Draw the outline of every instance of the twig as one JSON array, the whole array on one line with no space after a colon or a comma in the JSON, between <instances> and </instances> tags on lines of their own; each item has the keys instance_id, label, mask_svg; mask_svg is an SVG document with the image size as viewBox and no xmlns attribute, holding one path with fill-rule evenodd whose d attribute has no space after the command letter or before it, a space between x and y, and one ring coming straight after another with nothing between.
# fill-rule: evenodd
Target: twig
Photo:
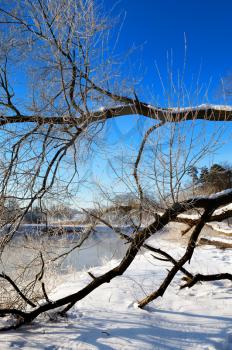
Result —
<instances>
[{"instance_id":1,"label":"twig","mask_svg":"<svg viewBox=\"0 0 232 350\"><path fill-rule=\"evenodd\" d=\"M37 306L32 302L32 301L27 298L25 294L21 291L15 283L9 276L2 272L2 274L0 274L0 278L2 278L8 281L12 286L15 290L27 304L34 308ZM1 313L1 309L0 311Z\"/></svg>"}]
</instances>

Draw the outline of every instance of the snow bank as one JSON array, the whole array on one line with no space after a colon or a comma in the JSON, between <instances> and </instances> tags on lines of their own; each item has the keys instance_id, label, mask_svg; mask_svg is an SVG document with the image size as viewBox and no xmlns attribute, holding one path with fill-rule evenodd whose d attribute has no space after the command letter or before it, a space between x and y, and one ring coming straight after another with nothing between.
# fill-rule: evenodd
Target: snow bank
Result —
<instances>
[{"instance_id":1,"label":"snow bank","mask_svg":"<svg viewBox=\"0 0 232 350\"><path fill-rule=\"evenodd\" d=\"M51 321L38 320L31 326L27 326L17 331L4 334L0 334L1 350L12 348L33 349L50 349L111 350L130 350L134 349L143 350L161 349L165 350L200 349L231 349L231 328L232 287L230 282L219 281L197 285L190 289L179 290L181 274L179 274L163 297L150 304L145 311L138 309L136 302L158 287L170 267L170 263L155 260L150 252L145 251L138 256L124 275L114 279L111 283L103 285L77 304L70 314L69 318ZM192 268L193 272L214 273L231 270L232 257L229 251L219 251L211 247L198 247L192 260ZM66 276L63 284L59 285L50 296L53 300L78 290L92 280L85 270ZM165 241L160 237L158 239L152 238L149 243L161 248L170 250L174 256L179 257L183 254L184 249L176 243ZM90 269L97 276L118 264L117 260L113 259L104 266L100 266Z\"/></svg>"}]
</instances>

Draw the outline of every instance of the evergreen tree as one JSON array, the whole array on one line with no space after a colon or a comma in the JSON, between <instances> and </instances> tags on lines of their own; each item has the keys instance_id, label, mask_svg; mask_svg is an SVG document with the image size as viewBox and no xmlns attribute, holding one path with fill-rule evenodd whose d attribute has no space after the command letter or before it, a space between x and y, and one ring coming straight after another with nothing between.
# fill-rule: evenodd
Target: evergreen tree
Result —
<instances>
[{"instance_id":1,"label":"evergreen tree","mask_svg":"<svg viewBox=\"0 0 232 350\"><path fill-rule=\"evenodd\" d=\"M189 166L188 173L192 179L193 186L194 185L196 185L197 184L199 179L198 178L198 171L197 167L193 166L191 166L190 168Z\"/></svg>"},{"instance_id":2,"label":"evergreen tree","mask_svg":"<svg viewBox=\"0 0 232 350\"><path fill-rule=\"evenodd\" d=\"M209 173L209 169L205 166L201 168L200 176L199 177L199 181L201 185L203 185L207 183Z\"/></svg>"}]
</instances>

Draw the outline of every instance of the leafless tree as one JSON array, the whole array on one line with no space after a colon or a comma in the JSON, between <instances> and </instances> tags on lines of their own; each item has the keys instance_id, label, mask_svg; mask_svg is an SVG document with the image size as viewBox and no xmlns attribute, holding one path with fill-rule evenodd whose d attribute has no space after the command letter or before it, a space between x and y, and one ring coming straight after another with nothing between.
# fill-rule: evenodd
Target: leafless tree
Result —
<instances>
[{"instance_id":1,"label":"leafless tree","mask_svg":"<svg viewBox=\"0 0 232 350\"><path fill-rule=\"evenodd\" d=\"M82 289L66 297L53 301L49 299L44 280L45 262L43 248L37 255L35 263L37 267L36 275L30 284L19 288L19 283L3 272L0 277L4 280L23 303L12 303L0 309L0 316L9 315L15 316L15 323L7 329L18 327L33 320L44 312L61 307L60 315L64 315L73 305L104 283L108 283L115 277L123 274L130 265L143 246L173 263L173 267L158 290L139 302L139 306L143 307L149 302L163 295L165 291L178 271L182 271L187 278L186 283L183 287L190 287L199 281L206 281L218 279L232 279L231 274L225 273L217 275L194 275L185 269L184 264L191 259L201 231L205 224L214 218L216 208L231 203L232 191L224 192L215 197L197 198L183 198L183 180L188 168L208 152L211 140L193 154L192 149L197 140L193 131L188 140L184 136L189 129L187 122L200 120L228 122L232 120L232 108L204 105L197 107L157 107L141 100L128 82L121 79L114 61L107 48L109 24L93 0L15 0L1 4L0 11L1 38L0 71L0 117L1 149L0 178L2 203L13 197L20 203L20 209L11 221L4 224L8 232L1 238L1 251L5 248L16 232L23 218L33 205L42 205L44 199L54 196L55 190L59 183L59 197L80 183L78 165L87 149L96 138L107 120L126 115L139 115L147 118L153 123L146 132L136 153L132 172L133 188L138 200L123 206L119 205L113 210L129 213L134 228L133 235L128 236L110 224L107 215L113 208L101 208L88 214L92 219L87 229L74 249L81 245L98 222L106 224L130 244L126 253L119 265L100 276L95 276L90 272L92 281ZM166 226L169 222L182 220L178 215L192 209L198 209L200 214L197 220L187 223L192 229L184 256L177 261L168 253L147 244L147 239ZM147 200L144 189L152 180L162 208L162 213L157 210L157 206ZM144 157L149 141L152 146L152 172L149 164L144 167ZM150 223L144 223L144 214L148 210ZM42 298L46 301L42 305L38 298ZM215 142L217 135L210 135ZM26 85L20 93L20 87Z\"/></svg>"}]
</instances>

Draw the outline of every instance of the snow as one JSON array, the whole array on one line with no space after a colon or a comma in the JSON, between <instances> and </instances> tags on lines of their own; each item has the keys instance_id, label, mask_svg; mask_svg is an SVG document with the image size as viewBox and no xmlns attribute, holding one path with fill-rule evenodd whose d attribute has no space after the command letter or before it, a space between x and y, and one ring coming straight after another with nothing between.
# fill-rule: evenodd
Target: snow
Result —
<instances>
[{"instance_id":1,"label":"snow","mask_svg":"<svg viewBox=\"0 0 232 350\"><path fill-rule=\"evenodd\" d=\"M202 104L200 105L195 106L177 107L167 108L168 111L178 112L191 111L205 110L212 109L220 111L232 111L232 106L228 105L222 105L206 104ZM148 108L154 109L157 110L161 110L165 111L164 107L162 110L160 107L158 107L154 106L150 104L148 104Z\"/></svg>"},{"instance_id":2,"label":"snow","mask_svg":"<svg viewBox=\"0 0 232 350\"><path fill-rule=\"evenodd\" d=\"M156 111L169 112L186 112L190 111L192 112L202 110L215 109L213 110L224 111L228 112L232 111L232 106L228 105L221 105L207 104L203 104L195 106L177 107L166 108L162 108L149 104L148 103L147 107ZM108 109L102 105L99 109L100 113ZM119 105L115 105L114 108L121 108L125 107L124 103ZM130 104L133 108L133 104L129 103L128 106L130 106Z\"/></svg>"},{"instance_id":3,"label":"snow","mask_svg":"<svg viewBox=\"0 0 232 350\"><path fill-rule=\"evenodd\" d=\"M228 195L232 193L232 188L231 188L209 195L203 195L195 196L190 200L201 199L214 199L219 198L225 195ZM214 211L214 215L218 215L228 210L232 210L232 203L229 204L224 206ZM199 218L199 214L195 213L197 214L180 214L179 217L187 218L191 219L195 219Z\"/></svg>"},{"instance_id":4,"label":"snow","mask_svg":"<svg viewBox=\"0 0 232 350\"><path fill-rule=\"evenodd\" d=\"M178 216L179 218L188 219L196 220L201 216L198 214L179 214Z\"/></svg>"},{"instance_id":5,"label":"snow","mask_svg":"<svg viewBox=\"0 0 232 350\"><path fill-rule=\"evenodd\" d=\"M229 204L218 209L214 212L214 215L218 215L221 214L226 211L231 210L232 210L232 203Z\"/></svg>"},{"instance_id":6,"label":"snow","mask_svg":"<svg viewBox=\"0 0 232 350\"><path fill-rule=\"evenodd\" d=\"M197 106L179 107L175 107L170 109L177 112L190 111L194 111L203 110L212 109L220 111L232 111L232 106L228 105L222 105L206 104L202 104Z\"/></svg>"},{"instance_id":7,"label":"snow","mask_svg":"<svg viewBox=\"0 0 232 350\"><path fill-rule=\"evenodd\" d=\"M216 231L224 233L228 235L232 234L232 226L230 223L229 225L227 221L225 221L220 222L211 222L206 225L210 226L213 230L217 230Z\"/></svg>"},{"instance_id":8,"label":"snow","mask_svg":"<svg viewBox=\"0 0 232 350\"><path fill-rule=\"evenodd\" d=\"M227 189L219 192L214 193L210 195L204 195L194 196L192 199L192 200L197 199L201 199L201 198L205 199L209 198L210 199L220 198L219 197L229 194L228 195L232 193L232 188L229 188L231 189Z\"/></svg>"},{"instance_id":9,"label":"snow","mask_svg":"<svg viewBox=\"0 0 232 350\"><path fill-rule=\"evenodd\" d=\"M216 239L216 242L225 243L227 243L232 244L232 239L229 237L224 237L222 236L219 238L215 236L215 237L204 235L202 238L206 239L210 241L215 241Z\"/></svg>"},{"instance_id":10,"label":"snow","mask_svg":"<svg viewBox=\"0 0 232 350\"><path fill-rule=\"evenodd\" d=\"M128 350L137 349L141 350L162 349L168 350L195 349L222 349L227 350L232 349L232 319L231 315L232 299L232 283L227 281L218 281L196 285L190 289L179 290L181 272L175 279L163 297L150 304L144 311L137 307L137 302L147 294L157 288L172 265L167 262L161 262L153 258L151 253L145 250L136 258L125 274L103 285L77 304L70 313L68 318L49 321L41 318L35 321L33 325L26 326L16 331L0 334L1 349L41 349L120 350ZM191 269L189 265L185 267L193 272L208 273L231 272L232 255L230 250L222 251L210 246L199 246L196 250L191 262ZM49 296L54 300L69 294L78 290L91 281L88 271L98 276L118 264L119 260L113 258L102 265L93 267L77 269L63 276L63 280L53 291ZM149 243L172 253L174 257L179 258L184 252L184 244L179 240L169 239L168 235L160 234L150 239ZM54 316L50 312L50 317Z\"/></svg>"},{"instance_id":11,"label":"snow","mask_svg":"<svg viewBox=\"0 0 232 350\"><path fill-rule=\"evenodd\" d=\"M232 189L231 188L229 189L223 190L223 191L212 194L209 196L210 199L214 199L220 197L220 196L232 193Z\"/></svg>"},{"instance_id":12,"label":"snow","mask_svg":"<svg viewBox=\"0 0 232 350\"><path fill-rule=\"evenodd\" d=\"M219 222L210 222L206 224L214 230L223 233L228 234L226 235L232 234L232 225L230 221L231 220L226 219L226 220ZM232 189L228 189L217 193L209 195L210 196L198 196L193 198L207 198L214 199L219 197L223 195L230 194L232 191ZM229 204L224 206L216 210L215 210L213 215L219 215L224 213L227 211L232 210L232 203ZM195 220L199 218L201 214L197 213L193 213L195 214L182 214L178 215L178 217Z\"/></svg>"}]
</instances>

